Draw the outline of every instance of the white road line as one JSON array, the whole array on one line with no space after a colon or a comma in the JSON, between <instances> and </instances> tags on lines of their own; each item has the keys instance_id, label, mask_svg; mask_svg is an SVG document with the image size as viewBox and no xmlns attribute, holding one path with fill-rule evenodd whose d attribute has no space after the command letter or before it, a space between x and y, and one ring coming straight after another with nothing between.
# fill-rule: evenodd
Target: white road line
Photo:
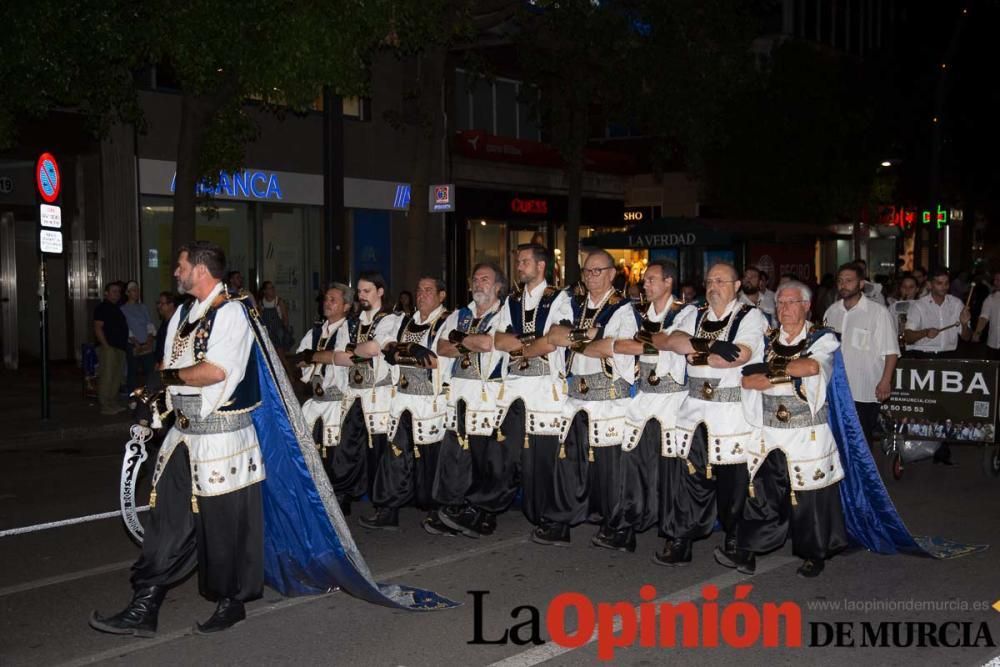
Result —
<instances>
[{"instance_id":1,"label":"white road line","mask_svg":"<svg viewBox=\"0 0 1000 667\"><path fill-rule=\"evenodd\" d=\"M374 575L375 581L385 581L417 572L475 557L485 553L525 543L529 541L527 537L517 537L494 542L486 542L481 547L454 553L410 566L406 566L387 572ZM158 646L192 635L192 628L186 628L163 634L158 634L155 638L136 640L131 644L114 648L98 653L61 663L58 667L79 667L117 658ZM257 607L248 613L248 618L254 618L299 605L322 600L340 591L336 591L326 594L283 599L263 607Z\"/></svg>"},{"instance_id":2,"label":"white road line","mask_svg":"<svg viewBox=\"0 0 1000 667\"><path fill-rule=\"evenodd\" d=\"M697 600L701 598L702 588L707 585L715 585L721 590L747 580L752 579L752 575L745 575L733 570L703 581L654 600L652 604L675 603ZM549 642L493 663L486 667L531 667L578 649L563 647L550 641ZM781 556L763 559L759 562L756 570L757 574L762 574L798 561L799 559ZM584 647L591 644L597 640L596 626L594 633ZM618 632L621 628L621 620L616 620L613 631ZM638 606L634 607L638 615Z\"/></svg>"},{"instance_id":3,"label":"white road line","mask_svg":"<svg viewBox=\"0 0 1000 667\"><path fill-rule=\"evenodd\" d=\"M88 569L45 578L6 587L0 589L0 597L67 582L117 571L127 569L136 561L133 560L125 561L104 565Z\"/></svg>"},{"instance_id":4,"label":"white road line","mask_svg":"<svg viewBox=\"0 0 1000 667\"><path fill-rule=\"evenodd\" d=\"M101 513L27 526L13 528L0 531L0 538L11 536L24 534L95 521L123 516L120 510ZM149 510L149 505L136 507L136 512L144 512Z\"/></svg>"}]
</instances>

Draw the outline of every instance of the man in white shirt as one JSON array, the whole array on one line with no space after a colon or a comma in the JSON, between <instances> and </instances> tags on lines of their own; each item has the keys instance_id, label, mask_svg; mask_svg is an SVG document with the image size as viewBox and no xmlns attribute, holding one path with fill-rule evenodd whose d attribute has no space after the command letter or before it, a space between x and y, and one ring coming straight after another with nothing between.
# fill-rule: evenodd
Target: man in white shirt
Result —
<instances>
[{"instance_id":1,"label":"man in white shirt","mask_svg":"<svg viewBox=\"0 0 1000 667\"><path fill-rule=\"evenodd\" d=\"M506 371L504 398L499 401L502 416L502 431L511 447L520 447L520 476L522 487L522 512L535 527L544 523L544 510L551 502L554 469L557 457L565 396L561 375L564 363L563 352L547 341L547 335L555 321L553 313L564 308L569 297L567 292L548 285L544 277L549 260L546 247L534 243L519 246L516 256L518 278L522 287L510 295L502 312L503 322L496 336L496 347L511 354Z\"/></svg>"},{"instance_id":2,"label":"man in white shirt","mask_svg":"<svg viewBox=\"0 0 1000 667\"><path fill-rule=\"evenodd\" d=\"M551 315L558 324L548 334L549 343L567 350L566 375L568 393L563 414L560 437L561 443L554 473L554 491L551 504L544 513L545 522L532 531L532 541L542 545L569 546L570 528L587 520L591 509L602 518L598 538L609 534L611 519L617 497L617 473L631 387L635 379L635 357L614 351L614 341L619 338L632 338L638 331L638 315L630 302L612 287L616 264L609 253L600 249L588 255L582 270L586 293L575 295Z\"/></svg>"},{"instance_id":3,"label":"man in white shirt","mask_svg":"<svg viewBox=\"0 0 1000 667\"><path fill-rule=\"evenodd\" d=\"M916 358L954 358L957 353L959 339L967 341L971 338L972 332L970 327L971 313L961 300L949 294L950 279L948 270L942 268L932 272L930 278L930 293L916 301L908 313L905 336L909 356Z\"/></svg>"},{"instance_id":4,"label":"man in white shirt","mask_svg":"<svg viewBox=\"0 0 1000 667\"><path fill-rule=\"evenodd\" d=\"M837 283L840 299L828 308L824 316L824 323L841 335L841 348L850 389L867 442L872 447L881 402L887 400L891 392L893 375L899 354L899 348L891 315L886 308L867 298L863 293L863 270L857 264L847 263L838 269Z\"/></svg>"},{"instance_id":5,"label":"man in white shirt","mask_svg":"<svg viewBox=\"0 0 1000 667\"><path fill-rule=\"evenodd\" d=\"M983 331L989 327L986 343L991 355L991 359L1000 360L1000 271L993 273L992 282L992 293L984 300L973 339L978 342L981 340Z\"/></svg>"},{"instance_id":6,"label":"man in white shirt","mask_svg":"<svg viewBox=\"0 0 1000 667\"><path fill-rule=\"evenodd\" d=\"M776 314L774 293L769 291L765 282L762 278L762 273L757 267L749 266L744 271L740 289L739 302L757 307L764 314L769 326L774 326L776 322Z\"/></svg>"},{"instance_id":7,"label":"man in white shirt","mask_svg":"<svg viewBox=\"0 0 1000 667\"><path fill-rule=\"evenodd\" d=\"M334 489L345 515L349 514L351 502L367 494L377 509L381 506L373 492L376 471L386 453L392 383L390 368L383 356L384 345L396 339L401 317L383 308L385 285L383 277L376 273L362 272L357 282L357 298L361 311L358 317L349 319L337 332L335 346L335 363L348 371L340 443L335 447L330 465Z\"/></svg>"},{"instance_id":8,"label":"man in white shirt","mask_svg":"<svg viewBox=\"0 0 1000 667\"><path fill-rule=\"evenodd\" d=\"M332 283L325 292L323 303L323 320L316 323L300 342L296 353L289 361L301 369L301 382L310 385L310 397L302 406L303 415L312 434L316 437L316 427L319 422L319 434L317 445L323 458L327 459L328 449L336 446L340 440L342 413L343 392L347 384L346 370L334 363L334 351L336 334L346 321L346 314L353 295L353 289L340 283Z\"/></svg>"}]
</instances>

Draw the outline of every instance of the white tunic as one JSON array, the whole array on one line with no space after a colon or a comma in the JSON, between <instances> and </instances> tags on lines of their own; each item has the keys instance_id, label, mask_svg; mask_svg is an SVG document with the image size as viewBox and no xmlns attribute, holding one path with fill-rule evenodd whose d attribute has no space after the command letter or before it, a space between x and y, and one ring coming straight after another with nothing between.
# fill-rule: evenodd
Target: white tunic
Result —
<instances>
[{"instance_id":1,"label":"white tunic","mask_svg":"<svg viewBox=\"0 0 1000 667\"><path fill-rule=\"evenodd\" d=\"M941 330L935 338L923 338L914 343L908 345L909 350L934 353L949 352L957 349L961 328L960 317L965 305L960 299L949 294L945 296L942 304L938 305L930 294L914 302L908 314L906 327L907 331L934 328Z\"/></svg>"},{"instance_id":2,"label":"white tunic","mask_svg":"<svg viewBox=\"0 0 1000 667\"><path fill-rule=\"evenodd\" d=\"M687 397L687 389L680 391L668 393L648 393L640 390L630 401L625 418L625 437L623 441L623 450L629 451L637 447L646 423L655 418L661 425L661 456L676 456L671 445L669 454L667 450L673 438L678 416ZM686 358L682 355L670 352L661 351L656 355L642 355L639 360L644 363L656 363L655 374L660 378L668 378L681 385L685 385L686 371ZM693 320L697 314L697 310L694 306L688 305L678 312L670 326L662 330L666 335L678 329L693 328ZM665 310L657 314L654 304L650 304L646 318L654 322L662 322L673 304L673 298L669 297ZM692 320L691 324L686 323L688 319Z\"/></svg>"},{"instance_id":3,"label":"white tunic","mask_svg":"<svg viewBox=\"0 0 1000 667\"><path fill-rule=\"evenodd\" d=\"M345 417L355 400L360 400L369 434L384 434L388 432L390 419L390 406L392 394L391 383L375 388L355 388L350 386L348 382L346 386L343 413ZM376 326L371 340L377 343L381 350L387 342L395 340L401 320L398 314L390 314L381 318ZM390 378L391 368L380 353L372 359L375 382L379 382ZM350 341L349 327L345 325L338 329L335 350L343 352ZM374 314L369 311L362 311L359 317L362 326L367 326L372 322ZM348 374L351 369L345 369Z\"/></svg>"},{"instance_id":4,"label":"white tunic","mask_svg":"<svg viewBox=\"0 0 1000 667\"><path fill-rule=\"evenodd\" d=\"M504 366L504 396L499 402L501 424L511 404L518 399L523 399L526 414L525 425L526 433L537 435L559 435L562 427L562 414L566 397L560 372L563 366L564 350L556 349L545 357L548 363L548 374L541 376L515 376L508 373L508 366ZM569 295L562 289L554 298L542 330L535 332L539 337L548 333L552 326L558 323L556 313L569 303ZM536 311L547 286L544 280L533 290L525 292L522 298L524 311ZM499 315L502 319L498 331L505 331L512 321L510 308L517 307L509 299Z\"/></svg>"},{"instance_id":5,"label":"white tunic","mask_svg":"<svg viewBox=\"0 0 1000 667\"><path fill-rule=\"evenodd\" d=\"M762 409L753 419L752 424L760 430L760 439L748 457L747 463L752 480L769 452L778 448L785 453L791 486L794 491L810 491L829 486L841 480L844 475L836 443L828 423L798 428L777 428L764 425ZM819 364L820 369L817 375L802 378L801 389L806 398L810 412L814 416L826 406L827 386L832 375L833 357L840 344L834 333L827 333L814 342L808 349L811 359ZM793 382L773 386L762 393L786 398L789 404L803 402L796 394ZM794 345L806 338L811 325L808 321L801 332L789 340L782 327L780 340L783 345ZM743 390L748 394L760 394L754 390Z\"/></svg>"},{"instance_id":6,"label":"white tunic","mask_svg":"<svg viewBox=\"0 0 1000 667\"><path fill-rule=\"evenodd\" d=\"M192 478L192 494L200 496L222 495L261 481L266 477L255 430L252 424L233 432L197 435L181 433L175 425L166 435L158 456L153 478L154 488L174 449L182 444L188 447ZM203 387L168 386L166 397L168 408L172 408L174 395L195 395L201 397L200 417L205 418L227 403L244 376L250 356L253 352L254 338L244 307L238 303L225 303L218 308L208 341L204 362L222 369L226 376L224 381ZM180 323L182 309L178 308L169 322L165 342L164 368L183 368L195 365L194 334L189 335L183 345L178 345L178 354L174 354L174 343ZM205 299L193 305L187 318L192 324L203 316L224 287L220 282Z\"/></svg>"},{"instance_id":7,"label":"white tunic","mask_svg":"<svg viewBox=\"0 0 1000 667\"><path fill-rule=\"evenodd\" d=\"M390 439L394 438L403 414L409 411L412 422L412 438L414 443L421 445L438 442L444 437L447 401L441 393L443 388L442 375L443 358L438 357L439 367L431 370L431 381L434 391L433 395L417 395L404 393L397 388L401 371L398 366L393 366L394 386L390 408L390 421L388 434ZM412 318L417 325L430 324L428 328L422 335L419 344L433 351L434 343L429 334L445 312L445 307L439 306L424 320L418 310Z\"/></svg>"},{"instance_id":8,"label":"white tunic","mask_svg":"<svg viewBox=\"0 0 1000 667\"><path fill-rule=\"evenodd\" d=\"M713 465L744 464L756 430L748 423L747 415L760 410L760 397L752 393L741 393L741 401L735 402L710 401L691 395L684 403L677 422L674 443L666 448L668 456L688 457L695 430L703 423L707 430L708 464ZM733 340L734 344L746 346L751 352L748 365L763 361L764 341L767 325L765 318L759 309L751 308L743 317ZM742 366L717 370L707 365L694 366L687 364L689 386L696 388L702 386L706 380L718 380L718 388L737 388L742 386ZM721 321L731 314L735 318L741 305L735 299L727 307L721 317L717 317L710 306L704 316L709 321ZM695 335L696 317L685 319L679 330Z\"/></svg>"},{"instance_id":9,"label":"white tunic","mask_svg":"<svg viewBox=\"0 0 1000 667\"><path fill-rule=\"evenodd\" d=\"M322 420L323 427L322 446L327 447L336 446L339 442L344 411L343 400L318 400L314 396L305 401L302 407L303 415L311 432L317 420ZM301 368L301 381L309 384L317 371L322 373L321 387L326 391L346 392L347 384L347 368L332 363L328 364L315 364ZM335 322L323 321L320 339L335 337L346 322L345 317ZM300 341L297 352L313 348L311 329ZM335 340L333 345L327 345L327 349L334 350Z\"/></svg>"},{"instance_id":10,"label":"white tunic","mask_svg":"<svg viewBox=\"0 0 1000 667\"><path fill-rule=\"evenodd\" d=\"M453 372L461 358L439 357L439 363L444 362L442 370L444 381L448 383L446 429L460 434L457 423L457 407L459 399L465 403L465 435L490 436L500 425L500 413L498 403L503 385L501 381L488 381L498 363L503 367L508 363L509 354L492 348L489 352L469 354L478 360L481 379L472 379L453 377ZM452 312L439 331L434 346L442 340L448 340L448 335L458 327L460 309ZM477 332L493 335L500 330L501 318L499 312L504 304L498 301L490 311L496 313L485 327ZM467 307L475 314L477 310L475 302L470 302Z\"/></svg>"},{"instance_id":11,"label":"white tunic","mask_svg":"<svg viewBox=\"0 0 1000 667\"><path fill-rule=\"evenodd\" d=\"M1000 292L995 291L986 298L981 309L980 318L990 322L986 343L988 347L995 350L1000 349Z\"/></svg>"},{"instance_id":12,"label":"white tunic","mask_svg":"<svg viewBox=\"0 0 1000 667\"><path fill-rule=\"evenodd\" d=\"M885 307L876 303L865 296L861 296L857 304L849 310L845 309L843 300L839 300L829 307L824 316L825 324L840 334L845 367L852 396L856 402L871 403L878 402L875 391L884 370L886 355L899 355L899 347L893 318ZM913 308L911 304L908 316L908 325L912 318Z\"/></svg>"},{"instance_id":13,"label":"white tunic","mask_svg":"<svg viewBox=\"0 0 1000 667\"><path fill-rule=\"evenodd\" d=\"M563 421L559 439L564 441L574 418L578 412L585 412L588 417L588 431L589 447L620 446L623 440L625 429L625 414L631 399L627 394L621 398L588 401L568 396L563 407ZM630 303L617 308L604 329L603 338L633 338L638 331L635 308ZM612 380L622 379L631 386L635 381L635 359L633 355L615 354L610 359ZM604 373L604 360L585 356L581 354L573 354L571 374L575 376ZM558 310L554 308L549 316L555 324L564 321L575 322L570 298L558 303ZM588 295L586 308L595 308L605 300L605 295L595 301Z\"/></svg>"}]
</instances>

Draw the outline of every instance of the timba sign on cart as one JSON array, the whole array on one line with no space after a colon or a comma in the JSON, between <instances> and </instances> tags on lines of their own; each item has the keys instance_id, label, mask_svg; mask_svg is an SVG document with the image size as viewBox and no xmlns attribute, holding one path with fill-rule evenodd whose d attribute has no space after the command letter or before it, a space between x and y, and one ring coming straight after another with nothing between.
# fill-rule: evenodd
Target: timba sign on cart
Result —
<instances>
[{"instance_id":1,"label":"timba sign on cart","mask_svg":"<svg viewBox=\"0 0 1000 667\"><path fill-rule=\"evenodd\" d=\"M918 438L979 442L991 442L995 440L999 362L949 359L901 359L896 368L893 388L887 407L895 421L906 424L906 434Z\"/></svg>"}]
</instances>

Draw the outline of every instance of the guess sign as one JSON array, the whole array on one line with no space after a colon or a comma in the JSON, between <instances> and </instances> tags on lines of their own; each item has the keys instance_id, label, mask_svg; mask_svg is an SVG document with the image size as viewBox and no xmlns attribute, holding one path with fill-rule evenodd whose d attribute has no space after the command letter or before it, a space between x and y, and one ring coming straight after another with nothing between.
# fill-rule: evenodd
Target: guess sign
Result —
<instances>
[{"instance_id":1,"label":"guess sign","mask_svg":"<svg viewBox=\"0 0 1000 667\"><path fill-rule=\"evenodd\" d=\"M513 198L510 203L511 212L522 214L539 215L548 214L549 210L547 199L529 199Z\"/></svg>"}]
</instances>

